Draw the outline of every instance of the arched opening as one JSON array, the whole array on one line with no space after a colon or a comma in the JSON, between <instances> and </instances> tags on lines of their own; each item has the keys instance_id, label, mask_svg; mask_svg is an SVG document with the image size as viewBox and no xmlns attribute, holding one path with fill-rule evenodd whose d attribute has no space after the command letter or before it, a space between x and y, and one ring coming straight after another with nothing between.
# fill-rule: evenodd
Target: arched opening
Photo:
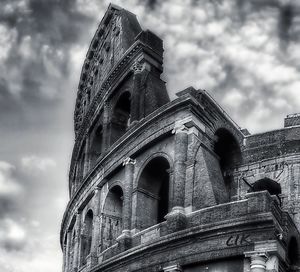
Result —
<instances>
[{"instance_id":1,"label":"arched opening","mask_svg":"<svg viewBox=\"0 0 300 272\"><path fill-rule=\"evenodd\" d=\"M223 175L224 175L226 171L227 171L234 166L240 163L241 163L241 153L239 145L237 141L233 135L227 130L222 128L223 129L218 129L215 134L217 138L217 140L214 146L214 150L217 155L219 156L220 160L220 165Z\"/></svg>"},{"instance_id":2,"label":"arched opening","mask_svg":"<svg viewBox=\"0 0 300 272\"><path fill-rule=\"evenodd\" d=\"M123 199L123 192L120 186L116 185L111 189L109 191L106 198L103 209L102 220L102 250L104 250L112 245L116 242L116 238L121 235L122 229L122 221Z\"/></svg>"},{"instance_id":3,"label":"arched opening","mask_svg":"<svg viewBox=\"0 0 300 272\"><path fill-rule=\"evenodd\" d=\"M82 260L82 265L86 264L86 259L89 254L90 254L91 250L92 241L93 227L93 214L92 210L89 210L85 216L83 233L81 239Z\"/></svg>"},{"instance_id":4,"label":"arched opening","mask_svg":"<svg viewBox=\"0 0 300 272\"><path fill-rule=\"evenodd\" d=\"M254 191L253 192L263 191L267 191L272 195L277 197L280 206L282 204L281 201L280 195L282 191L281 192L281 188L280 184L273 180L269 178L263 178L253 183L251 188L248 192Z\"/></svg>"},{"instance_id":5,"label":"arched opening","mask_svg":"<svg viewBox=\"0 0 300 272\"><path fill-rule=\"evenodd\" d=\"M220 168L225 185L228 191L229 195L232 195L236 189L232 182L233 181L233 177L229 175L231 169L235 166L240 164L242 159L241 152L238 141L235 138L227 129L221 128L216 131L215 135L217 139L214 146L214 152L219 156L219 160Z\"/></svg>"},{"instance_id":6,"label":"arched opening","mask_svg":"<svg viewBox=\"0 0 300 272\"><path fill-rule=\"evenodd\" d=\"M130 123L131 105L131 96L130 92L126 91L121 95L117 101L113 110L111 125L111 142L113 143L125 133Z\"/></svg>"},{"instance_id":7,"label":"arched opening","mask_svg":"<svg viewBox=\"0 0 300 272\"><path fill-rule=\"evenodd\" d=\"M89 151L90 163L90 167L92 168L95 164L98 158L101 154L102 150L103 136L103 129L102 125L97 126L92 133L91 138L91 142Z\"/></svg>"},{"instance_id":8,"label":"arched opening","mask_svg":"<svg viewBox=\"0 0 300 272\"><path fill-rule=\"evenodd\" d=\"M252 184L252 190L255 192L267 190L271 195L275 195L277 196L281 194L281 188L280 184L273 180L269 178L265 178L261 179Z\"/></svg>"},{"instance_id":9,"label":"arched opening","mask_svg":"<svg viewBox=\"0 0 300 272\"><path fill-rule=\"evenodd\" d=\"M169 209L169 173L168 171L170 167L169 163L166 158L160 157L156 157L149 162L144 168L139 178L138 184L137 199L137 228L141 230L151 226L162 222Z\"/></svg>"},{"instance_id":10,"label":"arched opening","mask_svg":"<svg viewBox=\"0 0 300 272\"><path fill-rule=\"evenodd\" d=\"M85 151L86 145L85 141L84 141L80 149L79 154L77 161L76 172L76 187L78 188L82 181L85 176L86 172L86 160Z\"/></svg>"},{"instance_id":11,"label":"arched opening","mask_svg":"<svg viewBox=\"0 0 300 272\"><path fill-rule=\"evenodd\" d=\"M299 250L297 240L293 235L290 240L288 246L288 259L290 263L291 266L295 266L300 264L299 254Z\"/></svg>"}]
</instances>

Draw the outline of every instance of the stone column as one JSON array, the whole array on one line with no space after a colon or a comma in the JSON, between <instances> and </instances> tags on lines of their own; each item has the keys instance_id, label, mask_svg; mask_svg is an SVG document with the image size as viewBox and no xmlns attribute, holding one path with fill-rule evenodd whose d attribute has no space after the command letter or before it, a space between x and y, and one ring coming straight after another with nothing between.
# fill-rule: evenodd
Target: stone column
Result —
<instances>
[{"instance_id":1,"label":"stone column","mask_svg":"<svg viewBox=\"0 0 300 272\"><path fill-rule=\"evenodd\" d=\"M187 210L187 208L190 213L192 211L193 197L194 183L194 179L195 165L196 161L194 159L189 161L188 161L186 165L186 172L185 191L185 205L184 205L186 210Z\"/></svg>"},{"instance_id":2,"label":"stone column","mask_svg":"<svg viewBox=\"0 0 300 272\"><path fill-rule=\"evenodd\" d=\"M268 258L266 252L259 252L253 251L255 252L251 252L245 253L246 258L247 257L250 258L250 272L266 272L266 263Z\"/></svg>"},{"instance_id":3,"label":"stone column","mask_svg":"<svg viewBox=\"0 0 300 272\"><path fill-rule=\"evenodd\" d=\"M91 161L90 144L90 140L91 134L89 134L86 138L85 155L85 170L84 168L85 175L88 173L91 168Z\"/></svg>"},{"instance_id":4,"label":"stone column","mask_svg":"<svg viewBox=\"0 0 300 272\"><path fill-rule=\"evenodd\" d=\"M133 91L131 97L131 123L135 121L137 121L141 118L140 109L140 100L142 89L142 76L143 66L140 62L136 61L132 67L132 71L134 72L133 82Z\"/></svg>"},{"instance_id":5,"label":"stone column","mask_svg":"<svg viewBox=\"0 0 300 272\"><path fill-rule=\"evenodd\" d=\"M169 168L168 170L167 168L167 172L169 175L169 198L168 205L169 209L173 207L174 205L173 206L174 192L173 183L172 181L174 180L173 173L173 168Z\"/></svg>"},{"instance_id":6,"label":"stone column","mask_svg":"<svg viewBox=\"0 0 300 272\"><path fill-rule=\"evenodd\" d=\"M134 166L136 162L136 160L134 160L129 157L123 161L123 166L125 166L125 178L124 182L123 209L123 214L122 218L123 224L123 233L128 233L131 229L132 206L132 198L133 182Z\"/></svg>"},{"instance_id":7,"label":"stone column","mask_svg":"<svg viewBox=\"0 0 300 272\"><path fill-rule=\"evenodd\" d=\"M176 264L177 265L171 265L163 268L163 271L166 272L182 272L183 270L180 265Z\"/></svg>"},{"instance_id":8,"label":"stone column","mask_svg":"<svg viewBox=\"0 0 300 272\"><path fill-rule=\"evenodd\" d=\"M75 239L74 251L73 266L73 270L74 272L78 271L80 263L81 249L80 243L81 229L81 218L82 216L81 211L78 211L76 216L76 220L75 225L74 227L76 232Z\"/></svg>"},{"instance_id":9,"label":"stone column","mask_svg":"<svg viewBox=\"0 0 300 272\"><path fill-rule=\"evenodd\" d=\"M67 266L66 268L67 262L67 245L63 245L63 260L62 271L66 272L67 270Z\"/></svg>"},{"instance_id":10,"label":"stone column","mask_svg":"<svg viewBox=\"0 0 300 272\"><path fill-rule=\"evenodd\" d=\"M97 264L97 262L98 248L100 244L101 228L101 217L100 219L101 213L100 208L101 194L101 190L97 187L95 190L93 203L95 208L95 212L93 222L93 227L92 240L90 257L88 261L89 266L91 267Z\"/></svg>"},{"instance_id":11,"label":"stone column","mask_svg":"<svg viewBox=\"0 0 300 272\"><path fill-rule=\"evenodd\" d=\"M104 152L103 151L107 150L110 144L109 133L110 135L109 128L109 124L110 120L109 116L110 112L110 106L108 101L106 101L104 102L103 111L103 133L102 150L100 151Z\"/></svg>"},{"instance_id":12,"label":"stone column","mask_svg":"<svg viewBox=\"0 0 300 272\"><path fill-rule=\"evenodd\" d=\"M179 230L185 228L186 222L186 217L184 208L185 200L185 189L186 167L187 154L188 142L188 129L182 124L175 127L172 132L175 134L175 157L173 171L173 205L172 209L170 213L165 216L169 225L169 230L174 231Z\"/></svg>"},{"instance_id":13,"label":"stone column","mask_svg":"<svg viewBox=\"0 0 300 272\"><path fill-rule=\"evenodd\" d=\"M65 260L65 264L64 268L65 267L64 271L69 271L70 269L69 265L70 259L70 252L71 246L72 232L73 231L69 230L67 232L67 242L66 249Z\"/></svg>"},{"instance_id":14,"label":"stone column","mask_svg":"<svg viewBox=\"0 0 300 272\"><path fill-rule=\"evenodd\" d=\"M175 134L175 150L174 173L174 193L173 208L180 207L184 207L185 195L185 189L186 167L187 154L188 142L188 129L183 125L174 128L172 132Z\"/></svg>"},{"instance_id":15,"label":"stone column","mask_svg":"<svg viewBox=\"0 0 300 272\"><path fill-rule=\"evenodd\" d=\"M125 168L124 193L123 191L123 209L122 220L123 228L122 233L117 239L118 242L121 249L121 251L127 250L131 245L131 232L132 210L132 200L133 180L134 164L137 162L129 157L124 160L123 165Z\"/></svg>"}]
</instances>

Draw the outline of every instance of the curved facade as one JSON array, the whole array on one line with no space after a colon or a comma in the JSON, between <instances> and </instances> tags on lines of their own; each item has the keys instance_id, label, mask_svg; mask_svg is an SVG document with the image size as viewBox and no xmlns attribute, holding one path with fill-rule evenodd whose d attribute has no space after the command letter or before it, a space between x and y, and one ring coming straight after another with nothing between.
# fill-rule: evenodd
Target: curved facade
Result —
<instances>
[{"instance_id":1,"label":"curved facade","mask_svg":"<svg viewBox=\"0 0 300 272\"><path fill-rule=\"evenodd\" d=\"M300 117L296 115L287 116L284 129L252 135L235 124L206 91L189 88L178 93L178 98L170 102L164 81L160 77L163 70L163 41L150 31L143 31L132 13L116 6L110 5L93 38L83 66L79 85L74 117L75 129L75 143L70 167L69 184L70 199L63 218L60 239L64 257L63 272L80 271L86 272L115 271L214 271L218 272L241 271L299 271L300 213L299 207L300 165Z\"/></svg>"}]
</instances>

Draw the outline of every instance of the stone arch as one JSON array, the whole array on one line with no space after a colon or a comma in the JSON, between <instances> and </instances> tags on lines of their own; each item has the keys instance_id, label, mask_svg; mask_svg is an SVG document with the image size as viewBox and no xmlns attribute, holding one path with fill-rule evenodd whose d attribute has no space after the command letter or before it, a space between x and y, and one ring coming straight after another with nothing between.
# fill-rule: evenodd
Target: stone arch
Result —
<instances>
[{"instance_id":1,"label":"stone arch","mask_svg":"<svg viewBox=\"0 0 300 272\"><path fill-rule=\"evenodd\" d=\"M267 191L272 195L277 197L280 204L281 204L281 201L280 196L282 192L281 185L277 182L267 177L265 177L263 178L258 180L253 183L248 191L252 191L256 192L261 191Z\"/></svg>"},{"instance_id":2,"label":"stone arch","mask_svg":"<svg viewBox=\"0 0 300 272\"><path fill-rule=\"evenodd\" d=\"M220 165L222 172L228 170L232 167L241 163L242 159L240 146L238 141L234 135L227 129L223 128L219 128L219 129L215 131L216 140L214 144L214 152L219 156L220 160Z\"/></svg>"},{"instance_id":3,"label":"stone arch","mask_svg":"<svg viewBox=\"0 0 300 272\"><path fill-rule=\"evenodd\" d=\"M241 149L243 145L244 136L239 127L234 126L231 122L221 119L214 123L214 128L213 126L212 132L215 136L217 132L221 130L225 130L232 135L232 136L240 147Z\"/></svg>"},{"instance_id":4,"label":"stone arch","mask_svg":"<svg viewBox=\"0 0 300 272\"><path fill-rule=\"evenodd\" d=\"M84 178L86 173L86 152L85 154L86 146L86 140L84 140L79 150L77 161L76 171L75 186L78 187Z\"/></svg>"},{"instance_id":5,"label":"stone arch","mask_svg":"<svg viewBox=\"0 0 300 272\"><path fill-rule=\"evenodd\" d=\"M123 191L121 186L117 184L113 184L115 185L111 186L106 196L102 210L102 228L101 226L102 232L102 250L104 250L111 246L116 242L116 238L121 235L122 229L123 204Z\"/></svg>"},{"instance_id":6,"label":"stone arch","mask_svg":"<svg viewBox=\"0 0 300 272\"><path fill-rule=\"evenodd\" d=\"M235 136L231 131L226 128L220 128L215 131L215 137L216 139L214 143L214 152L218 155L220 168L224 182L229 193L234 188L231 188L233 184L233 178L230 174L232 168L242 163L242 155L240 146L239 142Z\"/></svg>"},{"instance_id":7,"label":"stone arch","mask_svg":"<svg viewBox=\"0 0 300 272\"><path fill-rule=\"evenodd\" d=\"M91 251L92 242L93 232L93 224L94 214L92 210L90 208L86 213L85 215L83 229L81 239L81 245L82 259L81 261L82 265L86 264L86 259L90 253Z\"/></svg>"},{"instance_id":8,"label":"stone arch","mask_svg":"<svg viewBox=\"0 0 300 272\"><path fill-rule=\"evenodd\" d=\"M271 195L279 195L282 193L281 189L281 185L277 182L269 178L265 177L265 178L260 179L252 184L252 189L254 192L267 190Z\"/></svg>"},{"instance_id":9,"label":"stone arch","mask_svg":"<svg viewBox=\"0 0 300 272\"><path fill-rule=\"evenodd\" d=\"M170 189L170 176L169 172L170 166L170 162L168 158L165 154L155 154L146 160L140 171L137 181L137 189L136 212L136 228L141 230L162 222L165 220L164 217L168 213L170 206L169 201Z\"/></svg>"},{"instance_id":10,"label":"stone arch","mask_svg":"<svg viewBox=\"0 0 300 272\"><path fill-rule=\"evenodd\" d=\"M159 157L161 157L168 161L168 162L170 166L170 171L172 170L173 166L173 161L170 155L164 152L157 152L153 153L144 160L141 165L136 179L137 179L137 183L145 166L153 159Z\"/></svg>"},{"instance_id":11,"label":"stone arch","mask_svg":"<svg viewBox=\"0 0 300 272\"><path fill-rule=\"evenodd\" d=\"M111 117L111 143L113 143L123 135L129 127L131 115L131 93L127 90L120 94L112 108Z\"/></svg>"},{"instance_id":12,"label":"stone arch","mask_svg":"<svg viewBox=\"0 0 300 272\"><path fill-rule=\"evenodd\" d=\"M90 143L89 148L89 163L91 169L94 165L95 165L97 160L101 154L102 153L103 137L103 128L102 123L100 123L95 125L94 125L91 131Z\"/></svg>"}]
</instances>

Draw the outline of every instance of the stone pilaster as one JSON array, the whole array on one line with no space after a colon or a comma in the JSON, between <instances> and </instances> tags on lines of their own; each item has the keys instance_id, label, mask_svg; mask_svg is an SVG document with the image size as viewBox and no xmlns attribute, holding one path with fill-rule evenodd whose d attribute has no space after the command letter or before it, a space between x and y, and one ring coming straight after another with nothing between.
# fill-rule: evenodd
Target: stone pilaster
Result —
<instances>
[{"instance_id":1,"label":"stone pilaster","mask_svg":"<svg viewBox=\"0 0 300 272\"><path fill-rule=\"evenodd\" d=\"M132 198L133 182L134 166L136 162L136 161L128 157L124 160L123 165L124 167L125 165L125 176L124 185L123 214L123 219L122 217L123 225L123 230L131 230L131 226L132 206Z\"/></svg>"},{"instance_id":2,"label":"stone pilaster","mask_svg":"<svg viewBox=\"0 0 300 272\"><path fill-rule=\"evenodd\" d=\"M185 189L186 167L187 154L188 142L188 129L183 124L179 125L176 125L172 132L175 134L175 156L173 172L173 206L171 211L166 217L170 230L173 231L179 230L185 228L186 224L186 217L184 208L185 196Z\"/></svg>"},{"instance_id":3,"label":"stone pilaster","mask_svg":"<svg viewBox=\"0 0 300 272\"><path fill-rule=\"evenodd\" d=\"M98 188L95 189L94 200L94 204L95 210L93 226L93 234L92 240L90 258L89 256L88 264L89 266L93 266L97 264L97 260L98 250L100 244L101 230L101 210L100 212L101 190Z\"/></svg>"},{"instance_id":4,"label":"stone pilaster","mask_svg":"<svg viewBox=\"0 0 300 272\"><path fill-rule=\"evenodd\" d=\"M87 137L85 141L85 145L83 150L84 154L83 167L83 179L84 179L89 170L90 166L89 149L89 138Z\"/></svg>"},{"instance_id":5,"label":"stone pilaster","mask_svg":"<svg viewBox=\"0 0 300 272\"><path fill-rule=\"evenodd\" d=\"M110 106L108 101L106 101L104 102L103 113L103 134L102 151L103 151L107 150L110 144L109 137L109 124L110 120L109 116L110 112Z\"/></svg>"},{"instance_id":6,"label":"stone pilaster","mask_svg":"<svg viewBox=\"0 0 300 272\"><path fill-rule=\"evenodd\" d=\"M137 121L141 118L140 107L140 100L142 88L142 77L143 65L139 62L135 62L131 68L134 74L133 79L133 88L131 100L131 123L135 121Z\"/></svg>"},{"instance_id":7,"label":"stone pilaster","mask_svg":"<svg viewBox=\"0 0 300 272\"><path fill-rule=\"evenodd\" d=\"M67 264L67 259L66 261L67 257L67 245L64 244L63 247L63 258L62 271L66 272L67 270L67 266L66 268Z\"/></svg>"},{"instance_id":8,"label":"stone pilaster","mask_svg":"<svg viewBox=\"0 0 300 272\"><path fill-rule=\"evenodd\" d=\"M268 259L268 256L266 252L262 252L254 251L253 252L249 252L245 253L246 258L250 258L250 272L266 272L266 263Z\"/></svg>"},{"instance_id":9,"label":"stone pilaster","mask_svg":"<svg viewBox=\"0 0 300 272\"><path fill-rule=\"evenodd\" d=\"M81 211L77 213L76 218L75 226L74 227L76 231L75 239L73 264L73 270L74 272L78 271L80 263L81 249L80 243L81 229L81 218L82 216Z\"/></svg>"},{"instance_id":10,"label":"stone pilaster","mask_svg":"<svg viewBox=\"0 0 300 272\"><path fill-rule=\"evenodd\" d=\"M185 191L185 202L184 206L189 210L190 213L192 211L193 197L193 192L194 186L193 182L194 182L195 162L196 164L195 160L192 160L188 162L186 168L186 172Z\"/></svg>"},{"instance_id":11,"label":"stone pilaster","mask_svg":"<svg viewBox=\"0 0 300 272\"><path fill-rule=\"evenodd\" d=\"M182 272L183 270L180 265L176 264L177 265L171 265L163 268L163 271L166 272Z\"/></svg>"},{"instance_id":12,"label":"stone pilaster","mask_svg":"<svg viewBox=\"0 0 300 272\"><path fill-rule=\"evenodd\" d=\"M72 232L73 231L69 230L67 232L67 240L66 249L65 260L64 271L69 271L70 269L70 263L69 265L70 259L71 244L72 236Z\"/></svg>"},{"instance_id":13,"label":"stone pilaster","mask_svg":"<svg viewBox=\"0 0 300 272\"><path fill-rule=\"evenodd\" d=\"M187 128L183 125L176 127L172 130L175 135L175 150L174 173L174 198L173 203L174 207L184 207L185 188L186 166L187 155L188 141L188 128Z\"/></svg>"},{"instance_id":14,"label":"stone pilaster","mask_svg":"<svg viewBox=\"0 0 300 272\"><path fill-rule=\"evenodd\" d=\"M174 195L173 196L174 191L173 186L173 182L170 181L173 181L174 177L173 172L173 168L169 168L168 170L167 168L167 172L169 175L169 198L168 207L172 207L171 208L175 205L173 205L173 201Z\"/></svg>"},{"instance_id":15,"label":"stone pilaster","mask_svg":"<svg viewBox=\"0 0 300 272\"><path fill-rule=\"evenodd\" d=\"M123 162L123 166L125 166L125 178L124 182L123 203L123 213L122 218L123 228L122 233L117 239L121 248L121 250L126 250L129 246L130 248L131 240L131 232L132 210L132 198L133 182L134 166L136 162L136 161L128 157Z\"/></svg>"}]
</instances>

